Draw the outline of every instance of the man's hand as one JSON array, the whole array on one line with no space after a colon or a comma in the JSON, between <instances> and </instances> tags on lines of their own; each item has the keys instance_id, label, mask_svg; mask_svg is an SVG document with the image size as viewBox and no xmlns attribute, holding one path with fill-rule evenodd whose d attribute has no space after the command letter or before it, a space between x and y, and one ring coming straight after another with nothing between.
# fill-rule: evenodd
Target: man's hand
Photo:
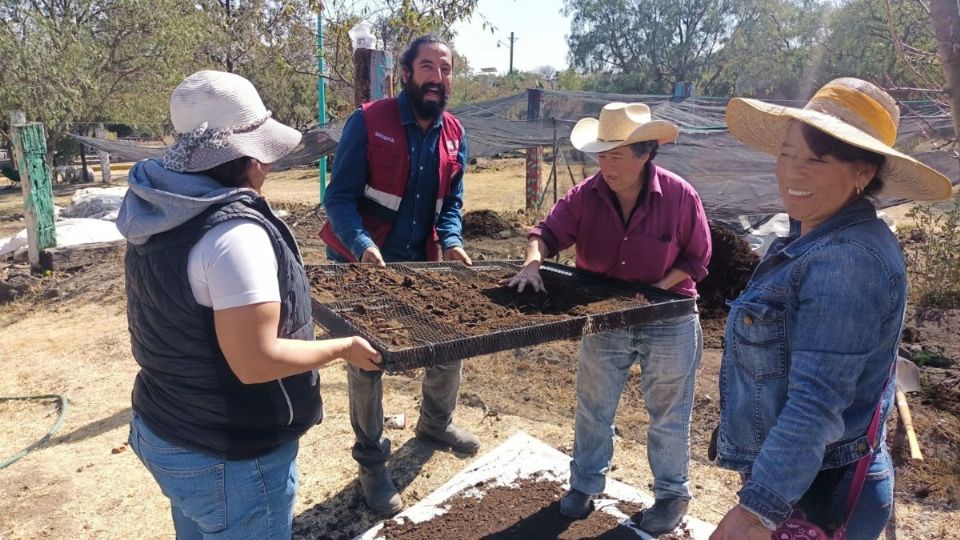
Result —
<instances>
[{"instance_id":1,"label":"man's hand","mask_svg":"<svg viewBox=\"0 0 960 540\"><path fill-rule=\"evenodd\" d=\"M455 246L444 250L442 259L446 261L460 261L469 266L472 265L472 261L463 248L459 246Z\"/></svg>"},{"instance_id":2,"label":"man's hand","mask_svg":"<svg viewBox=\"0 0 960 540\"><path fill-rule=\"evenodd\" d=\"M497 283L500 285L512 288L517 286L517 292L522 293L526 286L530 286L535 292L547 292L541 275L539 271L540 263L535 261L531 261L524 265L518 273L511 277L502 280Z\"/></svg>"},{"instance_id":3,"label":"man's hand","mask_svg":"<svg viewBox=\"0 0 960 540\"><path fill-rule=\"evenodd\" d=\"M380 250L375 246L371 246L364 251L361 258L360 263L372 263L385 268L386 265L382 257Z\"/></svg>"},{"instance_id":4,"label":"man's hand","mask_svg":"<svg viewBox=\"0 0 960 540\"><path fill-rule=\"evenodd\" d=\"M380 369L381 355L364 338L357 336L353 336L351 344L344 358L349 363L365 371L379 371Z\"/></svg>"},{"instance_id":5,"label":"man's hand","mask_svg":"<svg viewBox=\"0 0 960 540\"><path fill-rule=\"evenodd\" d=\"M726 514L710 538L710 540L770 540L773 532L765 526L756 515L742 507L738 504Z\"/></svg>"}]
</instances>

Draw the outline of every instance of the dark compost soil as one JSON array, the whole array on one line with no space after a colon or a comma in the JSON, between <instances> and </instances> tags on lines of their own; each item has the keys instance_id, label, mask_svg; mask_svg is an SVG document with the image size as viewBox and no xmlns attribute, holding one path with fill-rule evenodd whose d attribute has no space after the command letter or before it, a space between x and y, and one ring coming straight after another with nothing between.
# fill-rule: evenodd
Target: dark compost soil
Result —
<instances>
[{"instance_id":1,"label":"dark compost soil","mask_svg":"<svg viewBox=\"0 0 960 540\"><path fill-rule=\"evenodd\" d=\"M468 212L463 215L463 237L470 239L484 237L497 237L503 233L512 232L512 226L496 212L492 210L483 209Z\"/></svg>"},{"instance_id":2,"label":"dark compost soil","mask_svg":"<svg viewBox=\"0 0 960 540\"><path fill-rule=\"evenodd\" d=\"M392 521L386 522L381 534L387 539L415 540L444 538L498 540L525 540L548 539L578 540L583 539L635 540L640 537L630 528L619 525L616 518L602 511L594 511L586 519L572 521L559 514L559 500L564 490L561 484L550 480L526 479L513 486L497 486L483 490L483 484L475 486L484 492L482 499L460 494L448 502L449 511L423 523L407 521L399 524ZM624 515L633 516L643 507L634 503L621 502L616 505ZM660 536L663 539L691 537L684 529L679 536L672 534Z\"/></svg>"},{"instance_id":3,"label":"dark compost soil","mask_svg":"<svg viewBox=\"0 0 960 540\"><path fill-rule=\"evenodd\" d=\"M645 298L616 285L579 286L569 278L552 272L542 272L547 293L537 293L528 288L523 293L498 285L498 281L512 274L503 269L487 272L463 269L393 266L382 268L371 265L345 265L334 267L315 267L308 270L314 299L322 303L336 303L338 314L385 344L398 349L417 346L452 337L477 336L508 329L566 320L587 314L606 313L649 303Z\"/></svg>"},{"instance_id":4,"label":"dark compost soil","mask_svg":"<svg viewBox=\"0 0 960 540\"><path fill-rule=\"evenodd\" d=\"M713 255L708 265L708 276L697 284L701 317L705 319L713 319L725 317L728 311L726 302L735 298L742 292L759 261L759 256L751 250L749 244L721 225L710 222Z\"/></svg>"}]
</instances>

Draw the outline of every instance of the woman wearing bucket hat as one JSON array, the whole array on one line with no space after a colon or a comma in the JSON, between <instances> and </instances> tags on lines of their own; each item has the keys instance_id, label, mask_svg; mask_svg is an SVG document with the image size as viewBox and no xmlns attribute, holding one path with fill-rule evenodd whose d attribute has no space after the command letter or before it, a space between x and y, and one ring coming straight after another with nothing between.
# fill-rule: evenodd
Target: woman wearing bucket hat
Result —
<instances>
[{"instance_id":1,"label":"woman wearing bucket hat","mask_svg":"<svg viewBox=\"0 0 960 540\"><path fill-rule=\"evenodd\" d=\"M317 367L339 358L364 369L377 370L378 354L360 337L314 342L310 292L299 251L291 232L275 215L259 191L272 164L298 146L301 133L272 119L251 82L235 74L202 70L185 79L172 93L169 108L178 139L162 160L141 161L129 172L129 186L116 223L128 242L125 262L128 323L133 354L141 368L134 382L130 444L169 499L177 537L290 538L297 479L296 462L299 437L322 418Z\"/></svg>"},{"instance_id":2,"label":"woman wearing bucket hat","mask_svg":"<svg viewBox=\"0 0 960 540\"><path fill-rule=\"evenodd\" d=\"M710 233L702 204L695 190L685 180L653 163L659 145L676 139L679 129L669 122L652 119L648 106L640 103L610 103L602 109L599 120L585 117L574 128L569 139L578 150L599 153L600 172L571 189L530 233L523 269L503 284L544 291L539 269L544 258L575 245L577 267L620 279L648 284L689 296L696 296L696 282L705 277L711 252ZM673 530L683 517L689 501L689 432L696 371L702 354L702 337L697 313L584 337L581 344L577 377L577 406L570 490L561 499L561 514L571 518L585 517L592 509L592 499L603 490L613 454L614 419L618 403L632 365L638 361L642 369L642 388L650 420L648 431L648 458L653 475L656 504L638 517L638 526L653 535Z\"/></svg>"},{"instance_id":3,"label":"woman wearing bucket hat","mask_svg":"<svg viewBox=\"0 0 960 540\"><path fill-rule=\"evenodd\" d=\"M723 519L711 539L769 539L774 528L779 539L804 518L835 538L874 539L882 532L892 509L893 469L884 441L883 420L889 411L894 385L889 383L902 326L906 300L906 270L896 237L878 217L867 195L876 194L919 200L948 198L952 186L943 175L893 149L900 115L894 99L873 84L858 79L842 78L829 82L800 110L747 99L732 99L725 114L731 135L751 146L777 156L776 171L781 196L791 220L791 235L772 244L741 296L731 303L720 376L721 418L710 452L721 466L741 472L744 482L737 505Z\"/></svg>"}]
</instances>

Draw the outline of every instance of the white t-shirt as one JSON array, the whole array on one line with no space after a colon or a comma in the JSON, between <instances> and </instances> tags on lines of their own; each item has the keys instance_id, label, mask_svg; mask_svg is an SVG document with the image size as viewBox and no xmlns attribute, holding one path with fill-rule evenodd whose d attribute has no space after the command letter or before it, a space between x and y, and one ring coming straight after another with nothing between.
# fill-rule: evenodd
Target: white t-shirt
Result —
<instances>
[{"instance_id":1,"label":"white t-shirt","mask_svg":"<svg viewBox=\"0 0 960 540\"><path fill-rule=\"evenodd\" d=\"M280 301L279 283L277 278L278 264L268 233L259 223L245 219L232 219L216 226L204 234L191 250L188 259L188 278L194 298L201 305L218 310L265 302Z\"/></svg>"}]
</instances>

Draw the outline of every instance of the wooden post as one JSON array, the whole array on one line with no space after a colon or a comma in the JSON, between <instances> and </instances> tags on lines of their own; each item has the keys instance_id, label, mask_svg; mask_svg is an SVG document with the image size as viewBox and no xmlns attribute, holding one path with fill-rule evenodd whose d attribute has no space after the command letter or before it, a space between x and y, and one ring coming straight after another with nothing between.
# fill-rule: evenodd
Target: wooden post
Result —
<instances>
[{"instance_id":1,"label":"wooden post","mask_svg":"<svg viewBox=\"0 0 960 540\"><path fill-rule=\"evenodd\" d=\"M41 251L56 246L55 220L54 215L51 171L46 162L46 140L43 125L39 123L24 124L12 127L15 151L18 157L22 193L24 198L24 212L27 225L28 249L29 259L32 270L36 272L42 271L40 257Z\"/></svg>"},{"instance_id":2,"label":"wooden post","mask_svg":"<svg viewBox=\"0 0 960 540\"><path fill-rule=\"evenodd\" d=\"M531 210L539 207L538 201L542 194L542 184L540 172L543 155L543 148L538 146L526 148L526 209ZM542 89L528 89L528 111L527 118L528 122L541 119Z\"/></svg>"},{"instance_id":3,"label":"wooden post","mask_svg":"<svg viewBox=\"0 0 960 540\"><path fill-rule=\"evenodd\" d=\"M80 151L81 165L82 169L81 174L82 182L84 183L93 182L94 179L87 176L87 169L86 148L84 143L80 143ZM86 136L87 134L85 128L79 135Z\"/></svg>"},{"instance_id":4,"label":"wooden post","mask_svg":"<svg viewBox=\"0 0 960 540\"><path fill-rule=\"evenodd\" d=\"M561 156L563 159L569 174L572 187L576 187L577 183L576 179L568 160L565 155L561 151Z\"/></svg>"},{"instance_id":5,"label":"wooden post","mask_svg":"<svg viewBox=\"0 0 960 540\"><path fill-rule=\"evenodd\" d=\"M103 183L110 183L111 179L110 164L110 155L103 151L99 151L100 164L101 168L101 178ZM106 140L106 132L103 122L97 124L95 135L96 138Z\"/></svg>"},{"instance_id":6,"label":"wooden post","mask_svg":"<svg viewBox=\"0 0 960 540\"><path fill-rule=\"evenodd\" d=\"M10 124L10 153L11 165L14 170L18 169L18 164L19 160L16 153L16 145L13 144L13 126L26 124L26 117L24 112L19 110L13 110L9 112Z\"/></svg>"},{"instance_id":7,"label":"wooden post","mask_svg":"<svg viewBox=\"0 0 960 540\"><path fill-rule=\"evenodd\" d=\"M359 106L364 103L392 96L393 81L392 77L393 69L393 57L385 51L370 49L359 49L354 52L355 80L355 105Z\"/></svg>"},{"instance_id":8,"label":"wooden post","mask_svg":"<svg viewBox=\"0 0 960 540\"><path fill-rule=\"evenodd\" d=\"M558 198L557 175L560 173L557 167L558 163L558 153L559 149L557 121L555 117L552 117L553 127L553 157L552 155L553 163L551 172L553 176L552 180L553 184L553 203L556 204Z\"/></svg>"}]
</instances>

